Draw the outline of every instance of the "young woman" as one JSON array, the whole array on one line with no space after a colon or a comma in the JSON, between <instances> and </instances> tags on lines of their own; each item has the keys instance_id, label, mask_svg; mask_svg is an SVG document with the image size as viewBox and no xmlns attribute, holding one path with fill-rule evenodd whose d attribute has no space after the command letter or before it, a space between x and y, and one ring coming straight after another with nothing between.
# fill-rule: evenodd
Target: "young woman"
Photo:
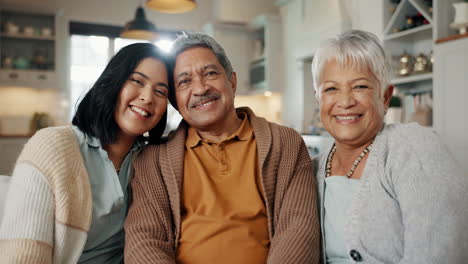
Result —
<instances>
[{"instance_id":1,"label":"young woman","mask_svg":"<svg viewBox=\"0 0 468 264\"><path fill-rule=\"evenodd\" d=\"M130 198L129 182L131 178L131 165L133 159L146 142L157 143L165 128L167 101L172 75L163 54L154 45L140 43L127 46L119 51L111 60L99 78L80 103L72 122L73 126L55 127L41 130L34 135L25 146L18 160L13 173L5 210L5 214L0 230L0 263L123 263L124 235L123 226ZM149 132L148 139L142 136L145 132Z\"/></svg>"}]
</instances>

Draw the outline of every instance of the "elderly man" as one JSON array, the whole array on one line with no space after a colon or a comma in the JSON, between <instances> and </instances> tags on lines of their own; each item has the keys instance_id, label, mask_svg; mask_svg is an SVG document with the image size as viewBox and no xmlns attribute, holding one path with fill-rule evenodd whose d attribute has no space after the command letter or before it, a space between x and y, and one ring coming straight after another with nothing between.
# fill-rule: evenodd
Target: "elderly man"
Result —
<instances>
[{"instance_id":1,"label":"elderly man","mask_svg":"<svg viewBox=\"0 0 468 264\"><path fill-rule=\"evenodd\" d=\"M176 263L203 264L221 263L225 264L264 263L318 263L320 255L320 232L316 204L316 186L310 158L300 135L293 130L267 121L255 115L249 108L234 108L234 100L237 82L236 75L223 49L217 42L207 35L191 33L179 37L173 45L174 63L174 88L171 101L183 117L181 124L165 144L147 147L136 161L134 179L132 183L133 199L126 223L126 238L125 257L126 263Z\"/></svg>"}]
</instances>

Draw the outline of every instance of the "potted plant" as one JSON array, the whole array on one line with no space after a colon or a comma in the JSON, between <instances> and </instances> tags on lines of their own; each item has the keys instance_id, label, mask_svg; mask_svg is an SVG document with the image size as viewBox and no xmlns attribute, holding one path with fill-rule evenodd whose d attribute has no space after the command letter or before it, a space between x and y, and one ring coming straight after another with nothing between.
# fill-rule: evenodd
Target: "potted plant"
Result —
<instances>
[{"instance_id":1,"label":"potted plant","mask_svg":"<svg viewBox=\"0 0 468 264\"><path fill-rule=\"evenodd\" d=\"M402 119L402 103L400 98L396 96L392 96L390 100L389 107L387 111L384 119L386 124L397 123L401 123Z\"/></svg>"}]
</instances>

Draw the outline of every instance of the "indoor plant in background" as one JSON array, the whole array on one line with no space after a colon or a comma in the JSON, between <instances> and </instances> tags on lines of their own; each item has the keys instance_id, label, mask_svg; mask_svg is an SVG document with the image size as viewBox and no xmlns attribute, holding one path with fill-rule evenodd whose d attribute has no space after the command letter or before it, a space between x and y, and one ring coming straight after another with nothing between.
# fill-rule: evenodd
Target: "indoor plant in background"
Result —
<instances>
[{"instance_id":1,"label":"indoor plant in background","mask_svg":"<svg viewBox=\"0 0 468 264\"><path fill-rule=\"evenodd\" d=\"M385 118L385 123L389 124L394 123L401 123L402 119L402 106L401 99L397 96L393 96L390 100L389 107L386 113Z\"/></svg>"}]
</instances>

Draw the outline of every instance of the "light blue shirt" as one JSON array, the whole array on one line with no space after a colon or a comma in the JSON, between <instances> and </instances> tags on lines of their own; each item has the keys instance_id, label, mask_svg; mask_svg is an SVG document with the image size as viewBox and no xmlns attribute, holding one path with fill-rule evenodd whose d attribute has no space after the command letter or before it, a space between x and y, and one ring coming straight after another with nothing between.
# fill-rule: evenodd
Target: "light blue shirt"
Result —
<instances>
[{"instance_id":1,"label":"light blue shirt","mask_svg":"<svg viewBox=\"0 0 468 264\"><path fill-rule=\"evenodd\" d=\"M326 262L330 264L349 264L355 262L350 259L344 237L344 229L347 217L347 212L350 206L353 196L359 188L359 180L354 179L350 179L345 176L332 176L325 178L324 207L324 230L325 244Z\"/></svg>"},{"instance_id":2,"label":"light blue shirt","mask_svg":"<svg viewBox=\"0 0 468 264\"><path fill-rule=\"evenodd\" d=\"M92 221L90 229L84 249L78 263L123 263L123 256L125 237L123 227L127 212L129 200L129 184L131 176L132 158L142 146L139 142L135 144L122 162L120 171L118 175L112 162L98 139L87 136L81 131L73 125L73 129L79 143L80 149L89 178L91 188L93 203L93 208Z\"/></svg>"}]
</instances>

